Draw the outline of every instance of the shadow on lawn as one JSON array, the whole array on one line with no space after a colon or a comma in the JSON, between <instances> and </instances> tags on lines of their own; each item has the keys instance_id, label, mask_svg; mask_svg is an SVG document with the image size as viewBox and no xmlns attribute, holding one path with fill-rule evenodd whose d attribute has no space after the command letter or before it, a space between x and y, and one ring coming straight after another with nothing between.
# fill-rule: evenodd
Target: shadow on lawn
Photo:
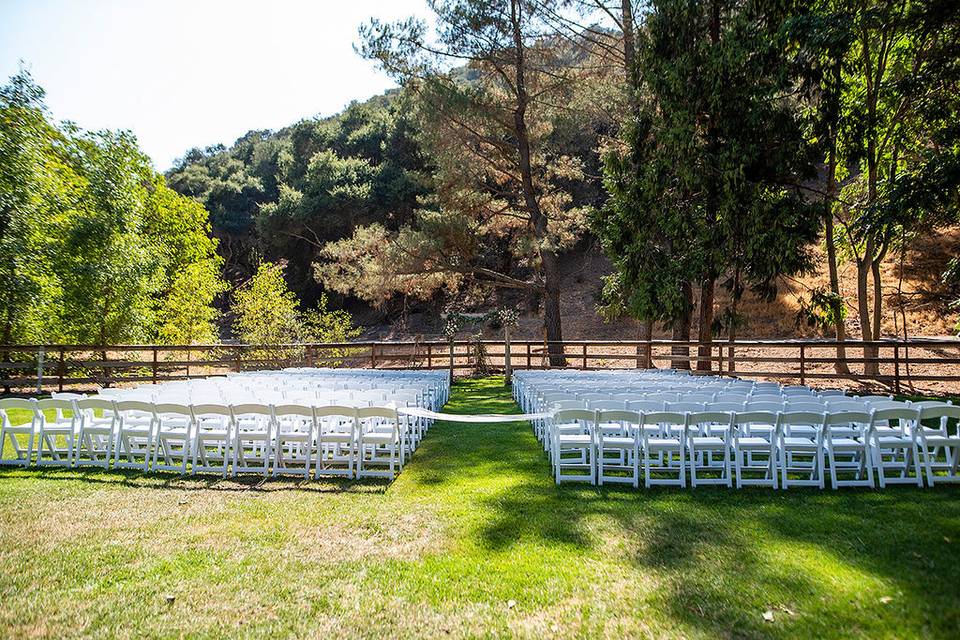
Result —
<instances>
[{"instance_id":1,"label":"shadow on lawn","mask_svg":"<svg viewBox=\"0 0 960 640\"><path fill-rule=\"evenodd\" d=\"M667 583L662 604L676 619L712 634L765 636L773 629L761 616L766 609L773 610L780 630L806 631L822 617L838 630L856 635L865 615L890 616L890 631L897 631L897 608L926 613L927 620L913 620L914 628L928 628L932 636L951 636L960 626L960 563L955 552L960 542L960 492L951 487L919 493L910 488L889 488L883 492L816 493L802 490L787 495L761 490L642 490L553 486L546 469L540 468L541 481L527 481L487 497L483 504L492 513L476 534L478 544L492 552L504 552L521 543L569 546L588 556L624 563Z\"/></svg>"},{"instance_id":2,"label":"shadow on lawn","mask_svg":"<svg viewBox=\"0 0 960 640\"><path fill-rule=\"evenodd\" d=\"M307 481L288 477L265 478L261 475L245 475L223 478L219 476L202 474L185 476L167 472L146 473L134 470L114 469L107 471L96 468L77 468L69 469L52 467L44 468L4 468L0 469L0 481L7 477L30 478L48 481L80 482L133 488L191 491L255 492L298 491L309 493L341 493L384 494L390 485L390 480L378 478L351 479L330 477Z\"/></svg>"},{"instance_id":3,"label":"shadow on lawn","mask_svg":"<svg viewBox=\"0 0 960 640\"><path fill-rule=\"evenodd\" d=\"M808 634L812 628L831 635L865 635L880 622L896 636L906 620L897 611L912 612L908 635L955 636L960 624L960 486L920 490L910 487L889 487L882 491L857 490L837 491L704 488L680 490L554 484L545 454L526 423L500 424L478 429L473 425L438 423L418 454L417 469L410 480L437 492L455 495L467 482L482 483L478 506L486 512L471 535L477 545L491 553L509 552L517 546L531 544L572 548L585 556L627 565L666 584L657 603L679 621L712 635L763 637L771 633ZM476 412L506 412L517 409L499 387L479 387L470 394L473 401L456 403ZM765 610L772 610L776 623L763 621Z\"/></svg>"}]
</instances>

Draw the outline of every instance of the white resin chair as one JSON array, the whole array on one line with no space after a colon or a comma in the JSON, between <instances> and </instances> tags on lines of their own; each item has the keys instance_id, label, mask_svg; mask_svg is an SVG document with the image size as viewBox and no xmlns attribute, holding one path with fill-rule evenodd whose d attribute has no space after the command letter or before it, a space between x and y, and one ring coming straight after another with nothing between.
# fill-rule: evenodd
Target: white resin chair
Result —
<instances>
[{"instance_id":1,"label":"white resin chair","mask_svg":"<svg viewBox=\"0 0 960 640\"><path fill-rule=\"evenodd\" d=\"M941 404L934 406L928 406L921 409L920 417L921 421L935 422L939 425L932 428L920 425L917 431L919 445L923 454L927 477L927 483L931 487L938 483L960 483L960 406ZM943 451L943 462L938 458Z\"/></svg>"},{"instance_id":2,"label":"white resin chair","mask_svg":"<svg viewBox=\"0 0 960 640\"><path fill-rule=\"evenodd\" d=\"M155 423L151 467L152 471L176 471L183 475L187 472L191 456L191 448L195 426L193 414L189 406L175 403L159 403L154 405Z\"/></svg>"},{"instance_id":3,"label":"white resin chair","mask_svg":"<svg viewBox=\"0 0 960 640\"><path fill-rule=\"evenodd\" d=\"M777 445L776 438L765 435L750 435L752 425L762 425L766 433L768 426L771 433L776 433L778 422L778 415L771 412L749 412L741 411L733 414L731 421L734 474L736 487L741 488L746 485L770 486L774 489L778 488ZM756 477L761 472L763 477Z\"/></svg>"},{"instance_id":4,"label":"white resin chair","mask_svg":"<svg viewBox=\"0 0 960 640\"><path fill-rule=\"evenodd\" d=\"M36 407L40 414L39 424L37 430L37 453L35 462L37 466L72 466L72 457L80 421L72 400L48 398L37 401Z\"/></svg>"},{"instance_id":5,"label":"white resin chair","mask_svg":"<svg viewBox=\"0 0 960 640\"><path fill-rule=\"evenodd\" d=\"M920 451L917 434L920 415L920 410L908 407L898 407L874 410L873 416L867 436L873 449L873 461L875 465L880 488L885 488L887 484L914 484L919 487L923 487L923 473L920 466ZM888 469L899 473L891 478L887 476ZM911 467L915 475L910 476ZM895 428L890 421L896 421Z\"/></svg>"},{"instance_id":6,"label":"white resin chair","mask_svg":"<svg viewBox=\"0 0 960 640\"><path fill-rule=\"evenodd\" d=\"M258 473L266 477L269 473L273 453L272 448L274 428L273 412L268 405L252 403L230 405L233 428L233 436L231 446L232 457L231 472L234 477L239 473Z\"/></svg>"},{"instance_id":7,"label":"white resin chair","mask_svg":"<svg viewBox=\"0 0 960 640\"><path fill-rule=\"evenodd\" d=\"M73 457L74 466L91 466L109 468L113 454L119 419L116 409L116 401L106 397L90 397L76 400L75 405L81 419Z\"/></svg>"},{"instance_id":8,"label":"white resin chair","mask_svg":"<svg viewBox=\"0 0 960 640\"><path fill-rule=\"evenodd\" d=\"M640 437L639 432L640 417L638 412L619 410L603 410L596 413L596 437L597 480L600 485L607 483L630 483L635 488L639 486ZM608 469L620 474L607 474ZM608 454L613 454L613 458L608 460ZM627 472L631 475L622 475Z\"/></svg>"},{"instance_id":9,"label":"white resin chair","mask_svg":"<svg viewBox=\"0 0 960 640\"><path fill-rule=\"evenodd\" d=\"M357 477L381 477L394 478L400 461L400 451L402 444L400 437L399 417L395 409L387 407L367 407L357 409Z\"/></svg>"},{"instance_id":10,"label":"white resin chair","mask_svg":"<svg viewBox=\"0 0 960 640\"><path fill-rule=\"evenodd\" d=\"M824 422L824 446L829 464L832 488L836 489L842 486L855 487L859 486L874 487L874 466L871 456L871 447L866 433L871 429L872 415L866 412L843 411L838 413L827 413ZM842 474L852 474L854 478L842 478ZM850 460L841 460L840 455Z\"/></svg>"},{"instance_id":11,"label":"white resin chair","mask_svg":"<svg viewBox=\"0 0 960 640\"><path fill-rule=\"evenodd\" d=\"M555 412L550 427L551 456L554 468L555 483L560 484L563 480L596 482L596 450L592 431L596 416L595 412L584 409L566 409ZM573 471L573 473L564 473L564 471Z\"/></svg>"},{"instance_id":12,"label":"white resin chair","mask_svg":"<svg viewBox=\"0 0 960 640\"><path fill-rule=\"evenodd\" d=\"M14 398L0 399L0 465L19 466L29 466L32 462L37 430L42 418L36 406L36 400ZM13 424L9 417L8 411L26 411L30 412L30 421L20 424ZM14 457L8 459L5 454L8 441L13 451ZM27 440L25 446L23 440Z\"/></svg>"},{"instance_id":13,"label":"white resin chair","mask_svg":"<svg viewBox=\"0 0 960 640\"><path fill-rule=\"evenodd\" d=\"M309 479L313 454L313 443L316 436L317 426L313 408L308 406L287 404L273 406L275 429L273 475L283 474L302 475L305 479Z\"/></svg>"},{"instance_id":14,"label":"white resin chair","mask_svg":"<svg viewBox=\"0 0 960 640\"><path fill-rule=\"evenodd\" d=\"M786 411L779 415L775 436L778 453L781 478L779 483L784 490L794 486L814 486L824 489L825 465L824 430L825 412ZM800 478L790 477L795 475L806 476Z\"/></svg>"},{"instance_id":15,"label":"white resin chair","mask_svg":"<svg viewBox=\"0 0 960 640\"><path fill-rule=\"evenodd\" d=\"M154 407L153 403L137 400L118 400L115 405L118 418L116 429L116 438L113 449L114 457L114 468L123 469L134 469L144 471L149 470L153 439L155 418Z\"/></svg>"},{"instance_id":16,"label":"white resin chair","mask_svg":"<svg viewBox=\"0 0 960 640\"><path fill-rule=\"evenodd\" d=\"M686 486L685 452L688 427L688 414L663 411L659 412L641 413L640 428L645 484L648 488L653 485ZM653 472L664 475L676 475L676 478L653 478ZM657 455L657 465L653 464L653 455ZM654 433L646 427L656 427ZM676 464L671 463L676 459Z\"/></svg>"},{"instance_id":17,"label":"white resin chair","mask_svg":"<svg viewBox=\"0 0 960 640\"><path fill-rule=\"evenodd\" d=\"M730 443L732 413L713 411L690 412L687 420L688 434L686 441L690 471L691 489L699 484L732 486L731 441ZM715 477L698 477L698 472L715 474Z\"/></svg>"},{"instance_id":18,"label":"white resin chair","mask_svg":"<svg viewBox=\"0 0 960 640\"><path fill-rule=\"evenodd\" d=\"M233 437L233 423L231 411L228 406L221 404L196 404L190 406L194 427L191 448L192 452L191 467L193 473L219 473L223 477L227 476L231 455L231 444Z\"/></svg>"},{"instance_id":19,"label":"white resin chair","mask_svg":"<svg viewBox=\"0 0 960 640\"><path fill-rule=\"evenodd\" d=\"M314 414L317 426L313 457L314 477L319 479L322 475L353 477L356 457L357 427L357 412L356 408L337 405L314 407Z\"/></svg>"}]
</instances>

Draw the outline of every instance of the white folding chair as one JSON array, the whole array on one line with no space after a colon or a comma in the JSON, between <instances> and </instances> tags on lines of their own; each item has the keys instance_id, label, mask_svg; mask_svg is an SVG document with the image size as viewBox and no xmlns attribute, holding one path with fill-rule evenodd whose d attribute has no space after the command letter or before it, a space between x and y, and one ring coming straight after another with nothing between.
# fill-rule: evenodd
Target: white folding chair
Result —
<instances>
[{"instance_id":1,"label":"white folding chair","mask_svg":"<svg viewBox=\"0 0 960 640\"><path fill-rule=\"evenodd\" d=\"M640 414L640 432L642 440L645 486L659 485L686 486L685 454L689 414L661 411ZM676 474L677 478L653 478L653 472L667 475ZM657 465L653 466L652 457L655 453L657 457ZM677 464L670 464L676 455ZM657 428L652 433L648 426Z\"/></svg>"},{"instance_id":2,"label":"white folding chair","mask_svg":"<svg viewBox=\"0 0 960 640\"><path fill-rule=\"evenodd\" d=\"M301 475L307 480L310 476L313 443L316 436L317 426L313 408L301 405L289 404L273 406L275 429L273 476L282 474Z\"/></svg>"},{"instance_id":3,"label":"white folding chair","mask_svg":"<svg viewBox=\"0 0 960 640\"><path fill-rule=\"evenodd\" d=\"M706 411L688 413L686 446L689 458L691 488L696 488L697 483L732 486L731 442L730 438L732 413ZM698 472L716 474L715 477L698 477ZM721 460L715 461L718 453Z\"/></svg>"},{"instance_id":4,"label":"white folding chair","mask_svg":"<svg viewBox=\"0 0 960 640\"><path fill-rule=\"evenodd\" d=\"M35 462L37 466L72 466L72 456L80 421L74 406L71 400L49 398L39 400L36 406L40 414L40 418L37 433L37 454ZM48 417L49 412L54 415Z\"/></svg>"},{"instance_id":5,"label":"white folding chair","mask_svg":"<svg viewBox=\"0 0 960 640\"><path fill-rule=\"evenodd\" d=\"M842 486L874 486L873 465L867 432L871 428L872 418L871 413L851 411L827 414L824 423L824 446L829 464L832 487L836 489ZM840 478L841 474L853 474L854 478ZM840 460L839 455L850 460Z\"/></svg>"},{"instance_id":6,"label":"white folding chair","mask_svg":"<svg viewBox=\"0 0 960 640\"><path fill-rule=\"evenodd\" d=\"M919 487L923 487L923 473L920 466L920 453L917 433L921 410L908 407L898 407L874 410L867 437L873 448L873 461L875 465L880 488L885 488L887 483L896 484L914 484ZM887 469L900 473L893 477L887 477ZM896 421L897 427L892 427L890 421ZM914 477L909 475L912 466Z\"/></svg>"},{"instance_id":7,"label":"white folding chair","mask_svg":"<svg viewBox=\"0 0 960 640\"><path fill-rule=\"evenodd\" d=\"M600 485L606 483L630 483L635 488L639 486L639 476L640 442L639 429L640 417L638 412L619 410L597 410L595 421L597 440L596 458L597 462L597 480ZM608 474L608 469L620 473ZM613 458L608 460L607 454L613 454ZM621 475L626 472L629 476Z\"/></svg>"},{"instance_id":8,"label":"white folding chair","mask_svg":"<svg viewBox=\"0 0 960 640\"><path fill-rule=\"evenodd\" d=\"M357 477L383 477L394 478L399 462L399 454L401 445L399 426L399 417L395 409L387 407L366 407L357 409Z\"/></svg>"},{"instance_id":9,"label":"white folding chair","mask_svg":"<svg viewBox=\"0 0 960 640\"><path fill-rule=\"evenodd\" d=\"M814 486L824 489L825 465L824 432L825 414L821 412L787 411L780 414L775 432L776 446L778 451L781 477L781 487L787 490L791 486ZM807 478L795 478L790 475L805 475Z\"/></svg>"},{"instance_id":10,"label":"white folding chair","mask_svg":"<svg viewBox=\"0 0 960 640\"><path fill-rule=\"evenodd\" d=\"M775 438L768 435L751 435L751 428L759 424L765 428L756 430L764 434L775 434L777 427L777 414L770 412L750 412L742 410L733 414L731 422L734 474L737 489L747 485L771 486L774 490L778 487L777 464L777 444ZM754 477L759 473L763 473L763 477Z\"/></svg>"},{"instance_id":11,"label":"white folding chair","mask_svg":"<svg viewBox=\"0 0 960 640\"><path fill-rule=\"evenodd\" d=\"M324 475L353 477L354 473L354 465L356 458L357 426L357 412L356 408L336 405L314 407L314 414L317 426L315 443L314 466L314 477L319 478Z\"/></svg>"},{"instance_id":12,"label":"white folding chair","mask_svg":"<svg viewBox=\"0 0 960 640\"><path fill-rule=\"evenodd\" d=\"M154 405L154 413L156 418L154 432L151 467L152 471L177 471L182 474L186 474L191 456L191 445L195 426L192 412L189 406L181 404L169 403L159 403Z\"/></svg>"},{"instance_id":13,"label":"white folding chair","mask_svg":"<svg viewBox=\"0 0 960 640\"><path fill-rule=\"evenodd\" d=\"M550 428L551 456L554 467L555 483L560 484L563 480L596 482L596 453L592 430L596 416L595 412L584 409L565 409L554 413ZM573 471L573 473L564 473L564 471Z\"/></svg>"},{"instance_id":14,"label":"white folding chair","mask_svg":"<svg viewBox=\"0 0 960 640\"><path fill-rule=\"evenodd\" d=\"M916 430L926 469L928 485L932 487L937 483L960 483L960 406L941 404L940 405L923 407L920 411L920 423ZM931 428L922 425L923 421L934 421L938 423L937 427ZM944 461L939 460L940 451L943 451ZM949 431L952 422L953 432Z\"/></svg>"},{"instance_id":15,"label":"white folding chair","mask_svg":"<svg viewBox=\"0 0 960 640\"><path fill-rule=\"evenodd\" d=\"M272 456L272 447L274 427L273 413L268 405L252 403L230 405L233 427L231 474L235 476L239 473L259 473L266 477L269 473Z\"/></svg>"},{"instance_id":16,"label":"white folding chair","mask_svg":"<svg viewBox=\"0 0 960 640\"><path fill-rule=\"evenodd\" d=\"M134 469L145 471L149 470L155 423L156 419L153 403L136 400L120 400L115 403L118 418L116 439L114 446L114 468L121 469Z\"/></svg>"},{"instance_id":17,"label":"white folding chair","mask_svg":"<svg viewBox=\"0 0 960 640\"><path fill-rule=\"evenodd\" d=\"M36 406L36 401L31 399L10 398L0 400L0 465L19 466L28 466L32 463L37 431L42 417ZM29 422L14 424L9 417L9 411L22 411L29 412L30 416ZM14 453L14 458L7 458L5 453L8 440ZM22 440L27 440L25 447Z\"/></svg>"},{"instance_id":18,"label":"white folding chair","mask_svg":"<svg viewBox=\"0 0 960 640\"><path fill-rule=\"evenodd\" d=\"M233 424L232 415L228 406L221 404L195 404L190 407L193 421L192 454L191 466L193 473L220 473L223 478L227 476L231 455L231 442L233 438Z\"/></svg>"},{"instance_id":19,"label":"white folding chair","mask_svg":"<svg viewBox=\"0 0 960 640\"><path fill-rule=\"evenodd\" d=\"M116 408L116 401L106 397L88 397L74 401L80 418L80 425L73 456L74 466L92 466L110 468L119 420Z\"/></svg>"}]
</instances>

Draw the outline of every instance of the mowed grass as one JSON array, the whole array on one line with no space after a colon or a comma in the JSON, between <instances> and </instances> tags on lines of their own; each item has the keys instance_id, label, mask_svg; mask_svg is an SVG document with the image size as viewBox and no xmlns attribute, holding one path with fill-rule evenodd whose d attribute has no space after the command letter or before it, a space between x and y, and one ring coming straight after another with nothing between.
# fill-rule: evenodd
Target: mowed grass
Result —
<instances>
[{"instance_id":1,"label":"mowed grass","mask_svg":"<svg viewBox=\"0 0 960 640\"><path fill-rule=\"evenodd\" d=\"M437 423L395 482L238 481L69 470L2 470L0 483L0 637L488 637L492 636L551 637L960 637L960 490L953 488L775 492L764 489L639 490L553 483L546 458L527 423L492 425ZM447 411L459 413L505 413L518 411L500 378L458 381Z\"/></svg>"}]
</instances>

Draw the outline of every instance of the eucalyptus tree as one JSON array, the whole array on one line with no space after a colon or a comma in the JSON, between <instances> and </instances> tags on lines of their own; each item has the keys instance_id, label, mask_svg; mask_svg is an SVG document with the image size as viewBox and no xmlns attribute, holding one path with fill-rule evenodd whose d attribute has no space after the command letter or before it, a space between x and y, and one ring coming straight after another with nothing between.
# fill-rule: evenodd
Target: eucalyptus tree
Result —
<instances>
[{"instance_id":1,"label":"eucalyptus tree","mask_svg":"<svg viewBox=\"0 0 960 640\"><path fill-rule=\"evenodd\" d=\"M884 297L881 264L891 250L904 250L911 237L933 228L937 222L956 217L960 159L958 151L958 93L960 82L960 10L955 3L942 0L862 0L844 5L853 38L841 68L842 113L839 119L841 188L833 210L846 248L856 264L858 314L863 340L878 340L881 336ZM866 373L878 373L877 348L864 348Z\"/></svg>"}]
</instances>

